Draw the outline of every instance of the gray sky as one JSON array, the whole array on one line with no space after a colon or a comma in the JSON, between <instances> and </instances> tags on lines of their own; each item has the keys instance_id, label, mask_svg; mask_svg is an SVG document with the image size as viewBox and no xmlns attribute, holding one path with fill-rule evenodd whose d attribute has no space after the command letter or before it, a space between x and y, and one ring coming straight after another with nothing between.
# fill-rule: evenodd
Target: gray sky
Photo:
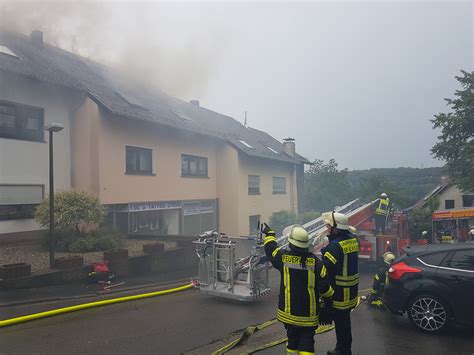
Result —
<instances>
[{"instance_id":1,"label":"gray sky","mask_svg":"<svg viewBox=\"0 0 474 355\"><path fill-rule=\"evenodd\" d=\"M241 27L221 60L218 74L211 80L208 93L202 98L203 104L242 120L244 109L248 111L248 125L266 130L278 138L290 135L296 138L297 150L310 159L318 158L323 159L335 158L341 167L353 169L363 168L408 166L415 167L441 165L428 154L438 135L432 130L429 120L434 114L447 109L443 98L450 97L457 87L454 77L460 69L472 70L473 27L472 2L414 2L382 3L353 1L348 3L263 4L257 5L246 4L235 6L233 21L240 23Z\"/></svg>"},{"instance_id":2,"label":"gray sky","mask_svg":"<svg viewBox=\"0 0 474 355\"><path fill-rule=\"evenodd\" d=\"M281 3L263 2L201 3L196 1L183 3L129 2L23 2L0 0L2 20L9 28L27 33L33 29L45 31L45 40L100 61L119 66L140 80L155 83L169 93L184 99L199 99L204 106L242 121L247 109L249 126L268 132L279 140L288 136L296 137L297 151L311 160L335 158L339 165L350 169L407 166L416 167L442 165L431 157L429 152L437 137L429 121L435 113L447 110L443 98L450 97L458 87L454 77L460 69L473 70L473 5L471 1L400 1L394 2L368 1Z\"/></svg>"}]
</instances>

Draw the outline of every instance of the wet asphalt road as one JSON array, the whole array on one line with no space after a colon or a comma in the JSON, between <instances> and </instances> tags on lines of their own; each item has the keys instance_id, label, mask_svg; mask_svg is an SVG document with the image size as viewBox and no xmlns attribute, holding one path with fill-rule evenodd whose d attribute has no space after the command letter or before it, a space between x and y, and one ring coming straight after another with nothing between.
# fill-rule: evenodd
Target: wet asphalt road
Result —
<instances>
[{"instance_id":1,"label":"wet asphalt road","mask_svg":"<svg viewBox=\"0 0 474 355\"><path fill-rule=\"evenodd\" d=\"M128 353L178 354L202 346L252 324L258 324L275 317L276 305L276 292L253 304L242 304L227 300L211 298L194 291L186 291L178 294L114 305L44 319L0 329L0 354L46 353L50 354L63 353L75 354L86 353L109 354ZM430 336L415 331L406 318L392 315L387 312L372 309L363 304L352 315L355 354L474 354L474 329L456 329L445 335ZM334 346L334 331L316 336L317 353L323 353ZM361 289L370 287L372 271L362 268ZM37 310L30 306L23 306L8 313L26 313ZM284 353L284 346L266 351L265 354ZM279 282L275 273L271 279L274 286ZM60 303L40 306L43 307L62 307Z\"/></svg>"}]
</instances>

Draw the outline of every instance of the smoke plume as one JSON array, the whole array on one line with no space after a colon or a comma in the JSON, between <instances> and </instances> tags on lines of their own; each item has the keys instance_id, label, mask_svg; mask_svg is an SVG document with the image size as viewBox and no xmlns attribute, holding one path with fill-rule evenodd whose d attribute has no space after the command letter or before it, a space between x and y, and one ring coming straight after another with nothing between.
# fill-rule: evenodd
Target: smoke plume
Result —
<instances>
[{"instance_id":1,"label":"smoke plume","mask_svg":"<svg viewBox=\"0 0 474 355\"><path fill-rule=\"evenodd\" d=\"M205 94L208 82L216 73L219 59L228 40L226 33L226 26L218 21L214 24L202 23L199 13L206 10L198 4L182 3L178 4L135 2L49 1L28 1L0 0L0 27L5 30L27 34L36 29L44 32L44 38L46 42L117 69L125 76L149 87L156 87L174 96L182 98L198 98Z\"/></svg>"}]
</instances>

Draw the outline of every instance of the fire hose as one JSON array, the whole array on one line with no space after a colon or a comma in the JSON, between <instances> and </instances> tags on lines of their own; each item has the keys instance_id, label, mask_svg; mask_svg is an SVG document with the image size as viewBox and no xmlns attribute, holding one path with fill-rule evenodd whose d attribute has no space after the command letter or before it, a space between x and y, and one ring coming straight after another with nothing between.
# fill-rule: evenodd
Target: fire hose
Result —
<instances>
[{"instance_id":1,"label":"fire hose","mask_svg":"<svg viewBox=\"0 0 474 355\"><path fill-rule=\"evenodd\" d=\"M196 286L193 283L170 289L152 292L129 296L122 297L87 303L51 310L18 317L8 319L4 320L0 320L0 327L4 327L34 320L78 311L91 308L99 307L112 304L120 303L142 299L164 295L178 292L193 288Z\"/></svg>"}]
</instances>

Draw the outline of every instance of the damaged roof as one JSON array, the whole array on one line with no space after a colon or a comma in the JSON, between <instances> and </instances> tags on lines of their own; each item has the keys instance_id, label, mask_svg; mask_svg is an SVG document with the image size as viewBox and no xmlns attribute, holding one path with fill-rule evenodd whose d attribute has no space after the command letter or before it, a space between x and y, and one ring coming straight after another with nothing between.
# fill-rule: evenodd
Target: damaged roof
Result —
<instances>
[{"instance_id":1,"label":"damaged roof","mask_svg":"<svg viewBox=\"0 0 474 355\"><path fill-rule=\"evenodd\" d=\"M155 123L210 136L227 141L240 151L251 156L276 160L293 163L310 163L307 159L297 154L293 158L284 152L282 143L266 133L252 128L246 127L232 117L226 116L200 106L177 99L156 90L152 92L142 87L137 87L122 79L118 73L105 66L54 46L45 43L41 45L35 44L26 36L16 33L0 32L0 43L9 49L14 55L7 54L0 51L0 69L53 84L85 92L96 102L111 113L131 119Z\"/></svg>"}]
</instances>

